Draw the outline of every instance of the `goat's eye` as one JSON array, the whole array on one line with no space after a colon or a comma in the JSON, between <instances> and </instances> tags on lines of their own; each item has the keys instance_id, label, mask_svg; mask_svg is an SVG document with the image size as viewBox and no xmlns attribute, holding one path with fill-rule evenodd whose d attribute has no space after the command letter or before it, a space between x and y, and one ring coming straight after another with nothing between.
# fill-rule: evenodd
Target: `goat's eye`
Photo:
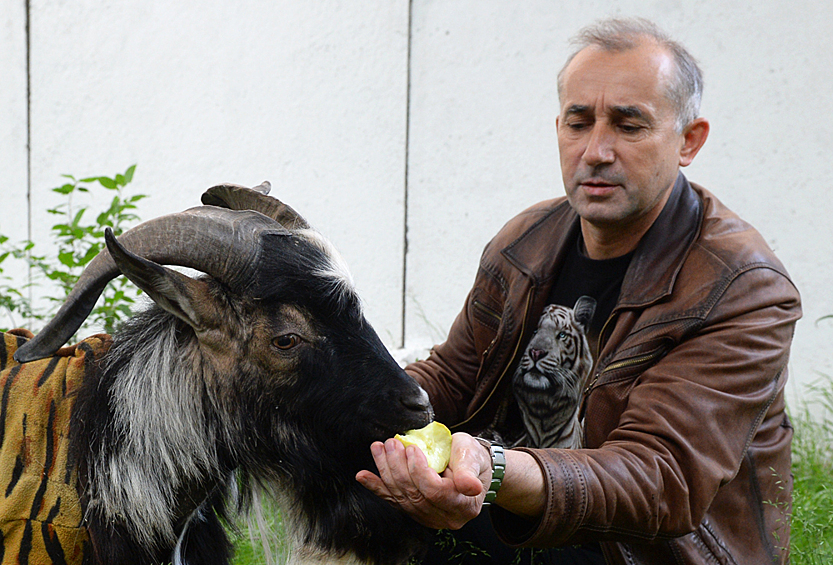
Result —
<instances>
[{"instance_id":1,"label":"goat's eye","mask_svg":"<svg viewBox=\"0 0 833 565\"><path fill-rule=\"evenodd\" d=\"M287 350L292 348L299 344L301 340L299 336L295 334L286 334L273 338L272 343L276 348L283 350Z\"/></svg>"}]
</instances>

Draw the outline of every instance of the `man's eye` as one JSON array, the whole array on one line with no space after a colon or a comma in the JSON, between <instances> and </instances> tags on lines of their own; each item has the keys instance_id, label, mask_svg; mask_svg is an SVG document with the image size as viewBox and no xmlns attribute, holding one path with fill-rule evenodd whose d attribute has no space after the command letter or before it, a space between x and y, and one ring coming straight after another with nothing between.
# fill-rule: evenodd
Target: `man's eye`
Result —
<instances>
[{"instance_id":1,"label":"man's eye","mask_svg":"<svg viewBox=\"0 0 833 565\"><path fill-rule=\"evenodd\" d=\"M642 127L640 126L628 124L623 124L619 126L621 131L625 133L636 133L642 129Z\"/></svg>"}]
</instances>

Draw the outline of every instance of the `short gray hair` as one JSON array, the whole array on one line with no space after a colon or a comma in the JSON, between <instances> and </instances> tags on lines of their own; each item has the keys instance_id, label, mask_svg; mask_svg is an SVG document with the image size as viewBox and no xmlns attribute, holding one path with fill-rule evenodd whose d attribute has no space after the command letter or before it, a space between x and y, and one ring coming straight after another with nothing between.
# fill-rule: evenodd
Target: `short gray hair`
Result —
<instances>
[{"instance_id":1,"label":"short gray hair","mask_svg":"<svg viewBox=\"0 0 833 565\"><path fill-rule=\"evenodd\" d=\"M676 128L679 133L699 115L703 86L702 72L697 62L687 49L669 36L653 23L645 19L639 18L620 19L614 18L599 21L582 29L571 41L575 48L568 58L558 75L557 83L559 98L561 97L564 71L577 54L587 47L595 46L607 51L620 52L635 48L645 39L652 39L671 54L676 66L676 73L669 82L666 94L675 108L677 116Z\"/></svg>"}]
</instances>

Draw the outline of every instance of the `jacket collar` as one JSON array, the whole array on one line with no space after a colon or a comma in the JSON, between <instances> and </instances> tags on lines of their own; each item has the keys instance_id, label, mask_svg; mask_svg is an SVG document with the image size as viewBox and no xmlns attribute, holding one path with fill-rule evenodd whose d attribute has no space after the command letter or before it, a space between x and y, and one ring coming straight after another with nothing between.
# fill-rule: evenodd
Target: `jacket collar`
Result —
<instances>
[{"instance_id":1,"label":"jacket collar","mask_svg":"<svg viewBox=\"0 0 833 565\"><path fill-rule=\"evenodd\" d=\"M671 195L663 210L638 245L622 285L618 306L627 307L643 306L656 301L670 294L677 276L690 249L700 230L702 223L703 208L699 198L683 174L679 173Z\"/></svg>"},{"instance_id":2,"label":"jacket collar","mask_svg":"<svg viewBox=\"0 0 833 565\"><path fill-rule=\"evenodd\" d=\"M683 174L679 173L671 194L660 215L639 243L624 279L620 295L619 306L633 307L648 304L670 294L677 275L692 244L700 230L702 222L702 203ZM551 285L568 247L579 230L579 218L566 199L562 199L547 213L501 251L505 258L532 280L534 287ZM542 249L551 249L551 253L541 253Z\"/></svg>"}]
</instances>

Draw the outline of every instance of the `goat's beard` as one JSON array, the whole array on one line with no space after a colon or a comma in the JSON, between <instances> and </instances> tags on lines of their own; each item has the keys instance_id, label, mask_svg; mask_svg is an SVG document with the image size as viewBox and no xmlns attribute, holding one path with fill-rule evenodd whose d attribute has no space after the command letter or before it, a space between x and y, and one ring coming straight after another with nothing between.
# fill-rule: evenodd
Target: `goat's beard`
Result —
<instances>
[{"instance_id":1,"label":"goat's beard","mask_svg":"<svg viewBox=\"0 0 833 565\"><path fill-rule=\"evenodd\" d=\"M134 538L149 548L163 541L175 544L176 536L173 527L179 508L172 502L192 485L204 481L207 476L220 476L224 471L217 449L217 435L206 419L194 367L182 358L180 323L172 316L153 308L127 322L115 339L110 351L105 358L98 382L85 383L76 408L73 442L77 457L86 452L86 469L88 476L85 495L89 505L104 516L123 524ZM87 411L100 411L105 409L110 413L107 419L84 417ZM99 422L99 429L90 429L94 422Z\"/></svg>"}]
</instances>

